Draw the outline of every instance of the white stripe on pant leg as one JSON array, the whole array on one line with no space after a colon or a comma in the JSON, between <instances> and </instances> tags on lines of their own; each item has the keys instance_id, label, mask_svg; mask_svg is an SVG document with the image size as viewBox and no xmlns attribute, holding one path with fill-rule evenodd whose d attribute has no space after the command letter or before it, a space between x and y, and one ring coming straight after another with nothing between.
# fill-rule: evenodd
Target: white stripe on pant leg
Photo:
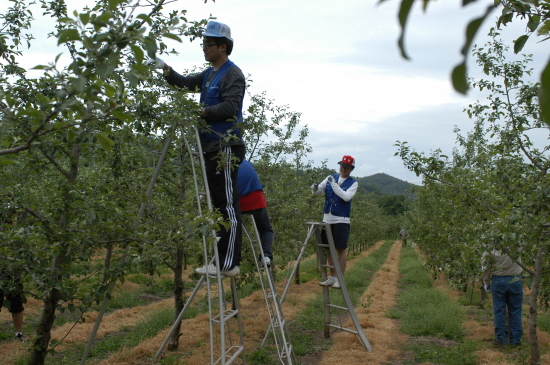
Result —
<instances>
[{"instance_id":1,"label":"white stripe on pant leg","mask_svg":"<svg viewBox=\"0 0 550 365\"><path fill-rule=\"evenodd\" d=\"M225 261L222 266L224 271L229 270L235 255L235 245L237 229L237 220L233 200L233 187L231 177L232 166L231 165L231 159L232 155L231 151L231 147L224 147L223 151L227 157L223 169L225 184L225 189L227 205L226 206L228 217L231 223L231 227L229 231L229 238Z\"/></svg>"}]
</instances>

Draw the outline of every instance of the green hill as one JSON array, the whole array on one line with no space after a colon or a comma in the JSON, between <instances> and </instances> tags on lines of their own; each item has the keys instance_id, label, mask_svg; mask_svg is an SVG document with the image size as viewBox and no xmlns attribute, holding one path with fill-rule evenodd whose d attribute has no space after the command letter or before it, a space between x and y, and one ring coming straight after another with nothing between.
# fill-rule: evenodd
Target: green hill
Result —
<instances>
[{"instance_id":1,"label":"green hill","mask_svg":"<svg viewBox=\"0 0 550 365\"><path fill-rule=\"evenodd\" d=\"M413 195L412 191L415 185L383 173L379 173L365 177L359 177L361 178L353 177L359 182L359 190L365 192L373 192L379 195Z\"/></svg>"}]
</instances>

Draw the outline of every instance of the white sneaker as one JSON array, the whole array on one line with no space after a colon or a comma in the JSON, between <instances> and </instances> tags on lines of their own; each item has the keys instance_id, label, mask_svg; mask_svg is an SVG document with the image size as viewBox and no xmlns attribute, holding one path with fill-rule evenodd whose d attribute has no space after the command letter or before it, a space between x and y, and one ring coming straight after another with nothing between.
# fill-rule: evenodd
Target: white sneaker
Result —
<instances>
[{"instance_id":1,"label":"white sneaker","mask_svg":"<svg viewBox=\"0 0 550 365\"><path fill-rule=\"evenodd\" d=\"M270 267L271 265L271 260L268 256L264 256L264 260L265 266Z\"/></svg>"},{"instance_id":2,"label":"white sneaker","mask_svg":"<svg viewBox=\"0 0 550 365\"><path fill-rule=\"evenodd\" d=\"M211 264L210 265L204 266L196 269L196 273L200 274L201 275L206 275L208 270L208 274L211 275L216 275L216 273L217 271L215 266Z\"/></svg>"},{"instance_id":3,"label":"white sneaker","mask_svg":"<svg viewBox=\"0 0 550 365\"><path fill-rule=\"evenodd\" d=\"M235 266L235 267L231 269L228 271L222 271L221 274L222 275L230 277L233 277L239 274L240 274L240 270L239 266Z\"/></svg>"},{"instance_id":4,"label":"white sneaker","mask_svg":"<svg viewBox=\"0 0 550 365\"><path fill-rule=\"evenodd\" d=\"M197 268L196 271L198 274L203 275L216 276L217 274L217 267L211 264L200 268ZM221 271L220 274L224 276L232 277L237 275L241 272L239 266L235 266L235 267L227 271Z\"/></svg>"},{"instance_id":5,"label":"white sneaker","mask_svg":"<svg viewBox=\"0 0 550 365\"><path fill-rule=\"evenodd\" d=\"M337 282L337 278L333 277L329 277L328 279L322 282L319 282L319 285L324 286L332 286Z\"/></svg>"},{"instance_id":6,"label":"white sneaker","mask_svg":"<svg viewBox=\"0 0 550 365\"><path fill-rule=\"evenodd\" d=\"M342 287L340 286L338 278L335 278L335 280L334 284L330 287L338 289Z\"/></svg>"}]
</instances>

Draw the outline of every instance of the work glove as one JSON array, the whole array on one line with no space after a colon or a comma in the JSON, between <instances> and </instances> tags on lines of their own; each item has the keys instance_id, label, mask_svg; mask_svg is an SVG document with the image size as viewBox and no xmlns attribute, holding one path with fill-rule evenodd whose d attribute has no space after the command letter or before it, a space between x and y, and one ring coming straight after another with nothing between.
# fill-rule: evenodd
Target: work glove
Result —
<instances>
[{"instance_id":1,"label":"work glove","mask_svg":"<svg viewBox=\"0 0 550 365\"><path fill-rule=\"evenodd\" d=\"M146 65L151 66L157 69L163 69L165 65L165 63L162 59L158 58L154 59L150 59L145 62Z\"/></svg>"},{"instance_id":2,"label":"work glove","mask_svg":"<svg viewBox=\"0 0 550 365\"><path fill-rule=\"evenodd\" d=\"M318 184L314 184L316 183L312 184L310 188L311 188L312 192L314 192L315 193L318 189Z\"/></svg>"},{"instance_id":3,"label":"work glove","mask_svg":"<svg viewBox=\"0 0 550 365\"><path fill-rule=\"evenodd\" d=\"M330 183L334 183L335 181L333 176L331 175L330 174L327 178L327 181Z\"/></svg>"},{"instance_id":4,"label":"work glove","mask_svg":"<svg viewBox=\"0 0 550 365\"><path fill-rule=\"evenodd\" d=\"M489 293L490 291L491 293L491 285L489 284L485 284L484 286L484 290Z\"/></svg>"}]
</instances>

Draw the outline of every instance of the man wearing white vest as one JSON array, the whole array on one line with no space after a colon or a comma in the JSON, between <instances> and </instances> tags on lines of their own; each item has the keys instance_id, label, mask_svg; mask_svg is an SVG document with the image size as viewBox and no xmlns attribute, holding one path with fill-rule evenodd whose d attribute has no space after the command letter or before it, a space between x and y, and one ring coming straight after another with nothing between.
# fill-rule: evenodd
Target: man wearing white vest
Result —
<instances>
[{"instance_id":1,"label":"man wearing white vest","mask_svg":"<svg viewBox=\"0 0 550 365\"><path fill-rule=\"evenodd\" d=\"M314 183L311 187L313 194L318 195L325 193L324 215L323 222L330 224L333 239L335 247L338 253L338 260L343 273L345 272L347 259L346 254L350 230L351 201L357 192L358 184L350 175L355 166L355 160L351 155L346 155L337 163L340 165L339 174L330 175L318 185ZM336 269L330 268L330 275L327 280L318 283L323 286L329 286L333 288L340 288L340 284L336 274ZM326 232L322 231L323 244L327 244ZM327 259L330 266L334 265L330 254Z\"/></svg>"}]
</instances>

